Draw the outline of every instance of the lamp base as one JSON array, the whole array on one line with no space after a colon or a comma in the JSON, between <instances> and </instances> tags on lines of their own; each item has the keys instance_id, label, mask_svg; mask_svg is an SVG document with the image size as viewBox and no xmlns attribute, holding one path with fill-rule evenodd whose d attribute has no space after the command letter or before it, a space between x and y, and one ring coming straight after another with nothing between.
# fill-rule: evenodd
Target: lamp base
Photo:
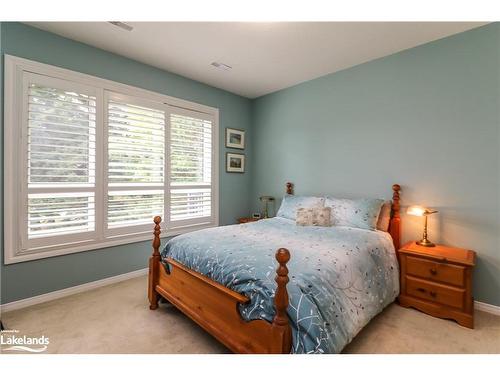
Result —
<instances>
[{"instance_id":1,"label":"lamp base","mask_svg":"<svg viewBox=\"0 0 500 375\"><path fill-rule=\"evenodd\" d=\"M416 244L421 246L428 247L435 247L436 245L427 239L425 238L419 241L416 241Z\"/></svg>"}]
</instances>

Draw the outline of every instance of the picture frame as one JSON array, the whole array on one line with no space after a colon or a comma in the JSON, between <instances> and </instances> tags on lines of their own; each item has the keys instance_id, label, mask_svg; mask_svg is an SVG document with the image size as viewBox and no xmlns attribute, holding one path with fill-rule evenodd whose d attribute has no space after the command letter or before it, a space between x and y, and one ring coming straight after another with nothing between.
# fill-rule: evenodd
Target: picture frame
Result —
<instances>
[{"instance_id":1,"label":"picture frame","mask_svg":"<svg viewBox=\"0 0 500 375\"><path fill-rule=\"evenodd\" d=\"M243 130L231 128L226 128L226 140L225 145L227 148L244 149L245 149L245 131Z\"/></svg>"},{"instance_id":2,"label":"picture frame","mask_svg":"<svg viewBox=\"0 0 500 375\"><path fill-rule=\"evenodd\" d=\"M228 153L230 152L226 153L226 172L231 173L244 173L245 169L245 156L244 154L236 153Z\"/></svg>"}]
</instances>

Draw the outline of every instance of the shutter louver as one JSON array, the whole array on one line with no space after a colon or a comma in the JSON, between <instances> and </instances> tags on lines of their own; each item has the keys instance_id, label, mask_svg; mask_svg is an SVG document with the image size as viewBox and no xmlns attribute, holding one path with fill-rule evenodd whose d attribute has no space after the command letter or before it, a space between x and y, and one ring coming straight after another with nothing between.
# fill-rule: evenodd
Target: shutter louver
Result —
<instances>
[{"instance_id":1,"label":"shutter louver","mask_svg":"<svg viewBox=\"0 0 500 375\"><path fill-rule=\"evenodd\" d=\"M157 110L135 105L120 103L110 100L108 106L108 177L110 186L123 185L133 183L141 185L148 184L164 185L164 159L165 141L164 137L165 119L164 111Z\"/></svg>"},{"instance_id":2,"label":"shutter louver","mask_svg":"<svg viewBox=\"0 0 500 375\"><path fill-rule=\"evenodd\" d=\"M96 97L61 89L30 83L28 89L27 173L28 180L27 213L28 239L64 235L94 231L95 227L95 197L92 189L95 184L96 130ZM41 193L40 189L55 189L50 193ZM78 193L78 188L87 189ZM72 188L72 192L67 191Z\"/></svg>"},{"instance_id":3,"label":"shutter louver","mask_svg":"<svg viewBox=\"0 0 500 375\"><path fill-rule=\"evenodd\" d=\"M199 218L202 217L211 217L211 188L206 189L179 189L171 190L171 221Z\"/></svg>"},{"instance_id":4,"label":"shutter louver","mask_svg":"<svg viewBox=\"0 0 500 375\"><path fill-rule=\"evenodd\" d=\"M77 233L93 231L95 227L95 205L93 193L63 193L55 194L52 193L48 194L28 194L28 238L38 238L56 235Z\"/></svg>"},{"instance_id":5,"label":"shutter louver","mask_svg":"<svg viewBox=\"0 0 500 375\"><path fill-rule=\"evenodd\" d=\"M159 215L163 215L164 195L164 190L154 191L148 190L144 191L110 192L108 196L108 227L113 228L126 226L146 224L150 225L153 217Z\"/></svg>"},{"instance_id":6,"label":"shutter louver","mask_svg":"<svg viewBox=\"0 0 500 375\"><path fill-rule=\"evenodd\" d=\"M107 208L107 228L112 229L139 226L149 229L154 216L164 214L165 155L165 111L135 104L133 98L123 99L117 100L112 99L108 100L108 185Z\"/></svg>"},{"instance_id":7,"label":"shutter louver","mask_svg":"<svg viewBox=\"0 0 500 375\"><path fill-rule=\"evenodd\" d=\"M95 183L95 162L96 98L71 92L31 84L29 88L28 99L28 182L30 186L87 184L91 185Z\"/></svg>"},{"instance_id":8,"label":"shutter louver","mask_svg":"<svg viewBox=\"0 0 500 375\"><path fill-rule=\"evenodd\" d=\"M170 220L174 222L187 220L196 221L205 221L212 216L212 190L211 186L212 172L212 121L196 117L196 112L191 116L173 112L170 117L170 197Z\"/></svg>"}]
</instances>

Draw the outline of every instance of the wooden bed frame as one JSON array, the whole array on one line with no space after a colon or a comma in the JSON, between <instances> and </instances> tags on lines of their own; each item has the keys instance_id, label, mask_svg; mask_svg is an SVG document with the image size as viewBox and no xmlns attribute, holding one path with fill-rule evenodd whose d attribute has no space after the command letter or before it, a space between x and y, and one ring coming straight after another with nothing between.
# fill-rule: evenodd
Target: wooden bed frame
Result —
<instances>
[{"instance_id":1,"label":"wooden bed frame","mask_svg":"<svg viewBox=\"0 0 500 375\"><path fill-rule=\"evenodd\" d=\"M165 259L170 267L170 273L162 266L160 256L160 227L161 217L157 216L154 221L153 253L149 261L148 297L150 302L150 309L154 310L158 308L159 297L163 297L193 320L232 351L236 353L290 353L292 342L291 329L287 313L289 299L286 286L289 280L288 275L288 270L286 265L290 258L290 252L284 248L277 249L276 256L278 266L276 272L277 287L274 299L276 313L272 323L262 320L244 321L239 313L238 305L247 303L250 299L222 285L170 258ZM393 185L392 211L389 228L396 250L400 248L400 224L399 185ZM286 194L293 194L293 184L289 182L286 185Z\"/></svg>"}]
</instances>

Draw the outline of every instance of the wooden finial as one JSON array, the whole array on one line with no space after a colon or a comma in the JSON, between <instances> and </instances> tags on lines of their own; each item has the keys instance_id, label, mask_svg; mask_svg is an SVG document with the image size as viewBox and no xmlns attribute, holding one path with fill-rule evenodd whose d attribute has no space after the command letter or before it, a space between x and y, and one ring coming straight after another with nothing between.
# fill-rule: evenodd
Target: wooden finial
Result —
<instances>
[{"instance_id":1,"label":"wooden finial","mask_svg":"<svg viewBox=\"0 0 500 375\"><path fill-rule=\"evenodd\" d=\"M397 217L401 216L400 215L400 196L399 192L401 188L400 185L396 184L395 183L392 187L393 191L393 198L392 207L393 215Z\"/></svg>"},{"instance_id":2,"label":"wooden finial","mask_svg":"<svg viewBox=\"0 0 500 375\"><path fill-rule=\"evenodd\" d=\"M155 216L154 219L155 226L154 229L154 238L152 243L153 249L153 256L158 255L159 257L159 249L161 241L160 240L161 228L160 224L162 220L160 216Z\"/></svg>"},{"instance_id":3,"label":"wooden finial","mask_svg":"<svg viewBox=\"0 0 500 375\"><path fill-rule=\"evenodd\" d=\"M286 286L289 280L288 275L288 269L286 265L290 258L290 254L288 250L284 248L280 248L276 253L276 258L279 264L279 265L276 271L277 274L275 279L277 283L277 287L274 300L275 304L276 314L274 318L273 323L280 326L285 326L289 324L287 313L287 309L289 301L288 293Z\"/></svg>"},{"instance_id":4,"label":"wooden finial","mask_svg":"<svg viewBox=\"0 0 500 375\"><path fill-rule=\"evenodd\" d=\"M393 192L391 216L389 228L389 232L393 240L394 246L397 251L400 247L401 224L400 213L400 193L401 188L399 184L394 184L392 187Z\"/></svg>"},{"instance_id":5,"label":"wooden finial","mask_svg":"<svg viewBox=\"0 0 500 375\"><path fill-rule=\"evenodd\" d=\"M287 182L286 185L286 194L291 195L293 195L293 184L291 182Z\"/></svg>"},{"instance_id":6,"label":"wooden finial","mask_svg":"<svg viewBox=\"0 0 500 375\"><path fill-rule=\"evenodd\" d=\"M160 222L161 224L161 217L157 215L154 219L155 225L153 235L154 233L154 238L152 244L153 249L153 253L149 260L149 267L148 290L148 298L150 302L150 309L154 310L158 308L158 304L159 296L155 289L158 284L160 267L160 262L161 258L159 250L161 243L160 237L161 231Z\"/></svg>"},{"instance_id":7,"label":"wooden finial","mask_svg":"<svg viewBox=\"0 0 500 375\"><path fill-rule=\"evenodd\" d=\"M279 264L279 265L276 271L277 274L275 278L277 285L274 300L276 314L275 315L272 323L273 335L273 340L270 344L270 353L290 353L292 342L292 332L287 313L287 309L289 302L289 298L286 286L289 280L288 275L288 269L286 265L290 258L290 252L284 248L280 248L276 253L276 258Z\"/></svg>"}]
</instances>

